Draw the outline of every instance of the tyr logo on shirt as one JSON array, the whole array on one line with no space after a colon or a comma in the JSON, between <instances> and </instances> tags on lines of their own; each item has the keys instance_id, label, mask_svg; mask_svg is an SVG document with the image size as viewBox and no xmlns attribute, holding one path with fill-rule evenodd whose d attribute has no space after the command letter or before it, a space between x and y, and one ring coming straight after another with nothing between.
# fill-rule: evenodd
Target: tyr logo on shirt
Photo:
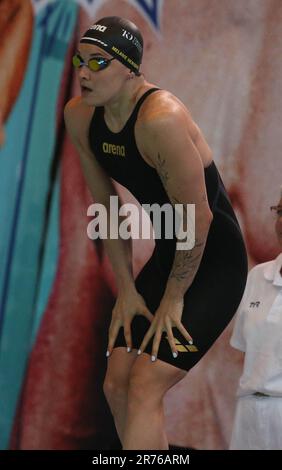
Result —
<instances>
[{"instance_id":1,"label":"tyr logo on shirt","mask_svg":"<svg viewBox=\"0 0 282 470\"><path fill-rule=\"evenodd\" d=\"M255 301L257 302L250 302L250 308L256 308L254 307L258 308L260 304L260 301Z\"/></svg>"},{"instance_id":2,"label":"tyr logo on shirt","mask_svg":"<svg viewBox=\"0 0 282 470\"><path fill-rule=\"evenodd\" d=\"M103 145L103 152L105 153L122 156L125 157L125 146L123 145L118 145L110 144L106 142L104 142Z\"/></svg>"}]
</instances>

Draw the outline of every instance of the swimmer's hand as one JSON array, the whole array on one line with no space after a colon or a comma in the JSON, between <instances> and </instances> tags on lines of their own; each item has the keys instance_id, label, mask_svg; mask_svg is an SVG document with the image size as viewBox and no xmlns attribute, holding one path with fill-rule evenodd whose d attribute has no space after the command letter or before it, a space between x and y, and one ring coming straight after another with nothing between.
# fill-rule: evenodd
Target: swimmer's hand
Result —
<instances>
[{"instance_id":1,"label":"swimmer's hand","mask_svg":"<svg viewBox=\"0 0 282 470\"><path fill-rule=\"evenodd\" d=\"M132 349L131 323L135 315L143 315L151 322L154 318L153 314L149 311L143 298L134 287L126 290L121 293L119 293L114 307L112 313L112 318L109 329L108 340L107 356L110 355L114 346L120 327L123 326L125 339L128 348Z\"/></svg>"},{"instance_id":2,"label":"swimmer's hand","mask_svg":"<svg viewBox=\"0 0 282 470\"><path fill-rule=\"evenodd\" d=\"M148 330L139 349L138 354L142 353L153 335L154 337L151 360L155 361L157 358L161 338L163 331L167 332L168 339L174 358L178 355L172 330L172 327L177 327L183 337L185 337L189 344L193 344L193 340L181 322L183 311L184 301L183 296L179 298L163 298L159 306L154 315L154 318L149 329Z\"/></svg>"}]
</instances>

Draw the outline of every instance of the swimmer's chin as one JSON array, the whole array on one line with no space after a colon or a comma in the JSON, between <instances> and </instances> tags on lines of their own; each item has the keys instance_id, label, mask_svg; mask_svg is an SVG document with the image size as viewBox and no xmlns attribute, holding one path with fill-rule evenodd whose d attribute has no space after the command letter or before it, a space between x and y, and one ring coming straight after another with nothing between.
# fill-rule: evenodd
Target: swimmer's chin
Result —
<instances>
[{"instance_id":1,"label":"swimmer's chin","mask_svg":"<svg viewBox=\"0 0 282 470\"><path fill-rule=\"evenodd\" d=\"M88 97L81 95L81 101L86 105L91 106L89 107L93 106L97 107L104 106L104 102L98 101L96 100L98 99L93 99L93 97L88 96Z\"/></svg>"},{"instance_id":2,"label":"swimmer's chin","mask_svg":"<svg viewBox=\"0 0 282 470\"><path fill-rule=\"evenodd\" d=\"M81 99L83 102L89 106L96 106L96 104L93 99L94 98L90 99L92 98L88 96L84 96L82 93L81 95Z\"/></svg>"}]
</instances>

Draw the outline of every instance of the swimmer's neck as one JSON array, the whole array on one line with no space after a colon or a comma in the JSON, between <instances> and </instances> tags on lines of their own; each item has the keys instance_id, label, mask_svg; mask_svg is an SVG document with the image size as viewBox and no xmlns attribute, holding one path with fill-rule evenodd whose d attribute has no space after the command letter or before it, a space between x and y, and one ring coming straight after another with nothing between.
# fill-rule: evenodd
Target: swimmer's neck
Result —
<instances>
[{"instance_id":1,"label":"swimmer's neck","mask_svg":"<svg viewBox=\"0 0 282 470\"><path fill-rule=\"evenodd\" d=\"M135 77L126 81L122 89L118 95L113 98L110 102L104 105L104 115L108 122L113 126L118 127L124 123L124 121L132 111L139 97L141 90L148 86L152 85L146 81L143 75L139 77Z\"/></svg>"}]
</instances>

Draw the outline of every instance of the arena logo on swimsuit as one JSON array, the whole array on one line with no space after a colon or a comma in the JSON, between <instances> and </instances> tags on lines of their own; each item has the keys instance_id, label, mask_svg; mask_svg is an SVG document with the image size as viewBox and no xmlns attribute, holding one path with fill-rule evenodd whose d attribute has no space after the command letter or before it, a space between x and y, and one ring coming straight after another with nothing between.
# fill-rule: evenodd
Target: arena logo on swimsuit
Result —
<instances>
[{"instance_id":1,"label":"arena logo on swimsuit","mask_svg":"<svg viewBox=\"0 0 282 470\"><path fill-rule=\"evenodd\" d=\"M103 152L107 154L116 155L125 157L125 146L123 145L116 145L105 142L103 144Z\"/></svg>"}]
</instances>

